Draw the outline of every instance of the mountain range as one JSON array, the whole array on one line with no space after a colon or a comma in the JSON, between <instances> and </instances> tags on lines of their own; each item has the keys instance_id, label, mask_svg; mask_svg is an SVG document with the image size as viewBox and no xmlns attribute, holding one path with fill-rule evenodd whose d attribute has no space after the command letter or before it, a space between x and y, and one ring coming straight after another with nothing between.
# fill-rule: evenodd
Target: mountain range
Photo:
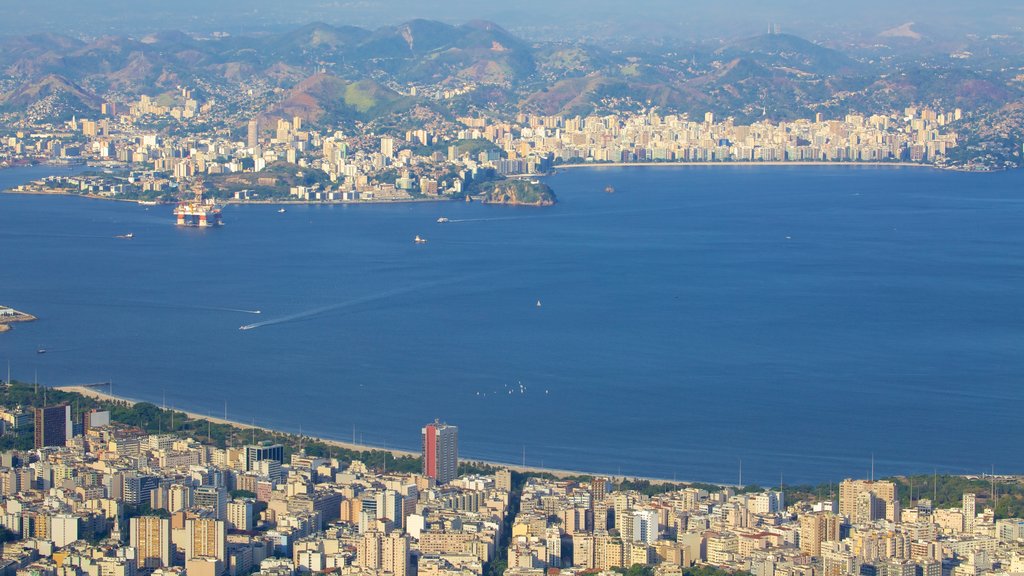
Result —
<instances>
[{"instance_id":1,"label":"mountain range","mask_svg":"<svg viewBox=\"0 0 1024 576\"><path fill-rule=\"evenodd\" d=\"M622 48L578 40L530 43L487 21L473 21L458 25L419 19L375 29L315 22L280 34L200 36L172 30L137 36L111 35L85 39L53 34L0 37L0 111L15 116L42 101L59 101L53 115L89 114L108 98L161 93L186 85L214 93L267 85L278 96L265 103L264 115L299 116L314 124L348 121L368 122L407 111L425 102L443 114L457 115L481 110L573 114L651 108L702 115L705 110L742 119L810 117L813 113L886 112L911 104L955 105L968 110L995 110L1022 97L1021 83L1011 71L947 58L897 58L898 43L920 43L920 36L909 24L880 34L879 44L852 55L788 34L767 34L739 40ZM427 88L433 93L412 96L412 87ZM444 99L437 94L446 89L453 93Z\"/></svg>"}]
</instances>

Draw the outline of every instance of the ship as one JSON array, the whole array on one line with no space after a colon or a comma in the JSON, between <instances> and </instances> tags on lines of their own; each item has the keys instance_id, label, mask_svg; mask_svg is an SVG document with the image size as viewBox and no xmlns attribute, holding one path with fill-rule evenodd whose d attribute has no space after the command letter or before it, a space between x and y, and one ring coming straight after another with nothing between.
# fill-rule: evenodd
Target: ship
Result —
<instances>
[{"instance_id":1,"label":"ship","mask_svg":"<svg viewBox=\"0 0 1024 576\"><path fill-rule=\"evenodd\" d=\"M419 244L423 244L428 243L426 239L421 237L417 234L414 239L414 243Z\"/></svg>"},{"instance_id":2,"label":"ship","mask_svg":"<svg viewBox=\"0 0 1024 576\"><path fill-rule=\"evenodd\" d=\"M440 217L437 219L437 223L448 223L449 221L450 220L446 217Z\"/></svg>"},{"instance_id":3,"label":"ship","mask_svg":"<svg viewBox=\"0 0 1024 576\"><path fill-rule=\"evenodd\" d=\"M140 205L145 206L155 206L160 204L160 202L153 200L139 200L136 202Z\"/></svg>"},{"instance_id":4,"label":"ship","mask_svg":"<svg viewBox=\"0 0 1024 576\"><path fill-rule=\"evenodd\" d=\"M607 193L613 193L615 192L615 188L611 185L609 185L603 190Z\"/></svg>"},{"instance_id":5,"label":"ship","mask_svg":"<svg viewBox=\"0 0 1024 576\"><path fill-rule=\"evenodd\" d=\"M194 195L192 200L182 200L174 210L177 225L189 227L216 227L222 225L221 214L221 207L212 199L204 199L204 186L201 178L197 178L193 181L191 189Z\"/></svg>"},{"instance_id":6,"label":"ship","mask_svg":"<svg viewBox=\"0 0 1024 576\"><path fill-rule=\"evenodd\" d=\"M117 235L116 238L121 239L131 239L135 236L134 235L133 233L126 233L128 234Z\"/></svg>"},{"instance_id":7,"label":"ship","mask_svg":"<svg viewBox=\"0 0 1024 576\"><path fill-rule=\"evenodd\" d=\"M286 211L286 209L285 208L281 208L276 211L279 213L285 213Z\"/></svg>"}]
</instances>

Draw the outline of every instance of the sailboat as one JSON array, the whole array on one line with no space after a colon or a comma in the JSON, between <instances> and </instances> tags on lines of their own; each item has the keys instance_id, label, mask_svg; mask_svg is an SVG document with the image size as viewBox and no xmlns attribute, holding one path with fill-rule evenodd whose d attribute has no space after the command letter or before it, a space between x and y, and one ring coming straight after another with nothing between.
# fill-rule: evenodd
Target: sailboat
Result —
<instances>
[{"instance_id":1,"label":"sailboat","mask_svg":"<svg viewBox=\"0 0 1024 576\"><path fill-rule=\"evenodd\" d=\"M422 238L418 235L416 235L414 239L414 243L419 244L424 244L428 241L424 238Z\"/></svg>"},{"instance_id":2,"label":"sailboat","mask_svg":"<svg viewBox=\"0 0 1024 576\"><path fill-rule=\"evenodd\" d=\"M540 308L542 305L541 300L538 299L536 302L536 307Z\"/></svg>"}]
</instances>

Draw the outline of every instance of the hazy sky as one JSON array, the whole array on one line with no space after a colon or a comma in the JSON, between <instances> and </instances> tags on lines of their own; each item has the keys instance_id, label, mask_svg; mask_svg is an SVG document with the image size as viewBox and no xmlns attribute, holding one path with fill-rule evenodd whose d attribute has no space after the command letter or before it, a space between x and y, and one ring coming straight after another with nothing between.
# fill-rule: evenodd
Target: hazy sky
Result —
<instances>
[{"instance_id":1,"label":"hazy sky","mask_svg":"<svg viewBox=\"0 0 1024 576\"><path fill-rule=\"evenodd\" d=\"M701 0L586 0L295 0L288 2L277 0L87 0L0 0L5 16L0 22L0 34L49 31L92 34L145 32L171 28L202 32L218 29L235 33L278 30L317 20L335 24L352 24L372 27L400 22L417 17L459 22L488 18L522 35L540 38L579 36L676 37L686 39L747 36L766 29L774 21L785 31L823 39L839 34L868 36L908 21L917 22L916 28L936 37L955 37L965 34L1020 33L1024 24L1024 0L858 0L854 2L834 2L827 0Z\"/></svg>"}]
</instances>

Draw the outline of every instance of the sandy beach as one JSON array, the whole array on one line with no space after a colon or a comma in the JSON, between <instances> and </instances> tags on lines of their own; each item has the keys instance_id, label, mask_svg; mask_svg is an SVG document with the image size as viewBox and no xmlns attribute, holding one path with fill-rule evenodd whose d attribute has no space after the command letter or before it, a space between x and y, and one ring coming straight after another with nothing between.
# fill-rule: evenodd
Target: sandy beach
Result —
<instances>
[{"instance_id":1,"label":"sandy beach","mask_svg":"<svg viewBox=\"0 0 1024 576\"><path fill-rule=\"evenodd\" d=\"M464 458L459 458L464 462L507 468L514 471L528 473L547 473L560 478L585 475L609 477L613 480L636 479L647 480L654 484L669 483L684 484L688 481L639 477L542 467L526 466ZM316 437L309 437L325 444L354 451L385 451L396 457L410 456L415 457L421 456L418 452L373 446ZM79 394L102 401L123 402L133 405L140 402L132 399L109 394L90 387L80 386L62 386L55 389ZM174 410L186 414L189 418L233 426L240 429L252 429L253 425L213 416L176 409ZM294 435L292 433L279 431L258 426L255 428L282 434Z\"/></svg>"}]
</instances>

